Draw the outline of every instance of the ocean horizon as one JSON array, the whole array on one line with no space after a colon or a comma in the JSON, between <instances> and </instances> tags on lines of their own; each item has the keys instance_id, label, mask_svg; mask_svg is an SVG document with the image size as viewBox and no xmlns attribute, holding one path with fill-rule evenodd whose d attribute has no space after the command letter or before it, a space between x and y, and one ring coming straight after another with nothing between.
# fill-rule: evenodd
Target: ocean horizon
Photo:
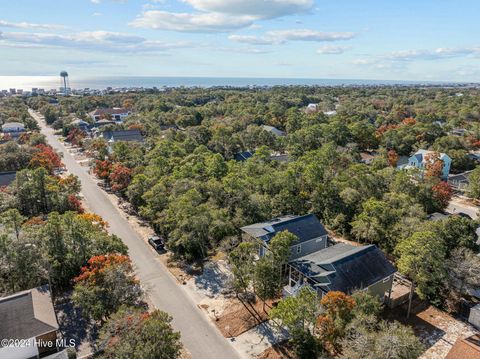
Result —
<instances>
[{"instance_id":1,"label":"ocean horizon","mask_svg":"<svg viewBox=\"0 0 480 359\"><path fill-rule=\"evenodd\" d=\"M145 88L180 87L238 87L261 86L291 86L295 85L314 86L361 86L390 85L457 85L462 84L457 82L384 80L352 79L277 78L235 77L173 77L151 76L101 76L97 77L87 76L85 77L72 77L69 79L71 88L76 89L82 89L86 88L95 89L104 89L108 87L117 88L128 88L141 87ZM29 90L32 88L57 89L62 86L61 80L59 76L0 76L0 90L12 88L18 89Z\"/></svg>"}]
</instances>

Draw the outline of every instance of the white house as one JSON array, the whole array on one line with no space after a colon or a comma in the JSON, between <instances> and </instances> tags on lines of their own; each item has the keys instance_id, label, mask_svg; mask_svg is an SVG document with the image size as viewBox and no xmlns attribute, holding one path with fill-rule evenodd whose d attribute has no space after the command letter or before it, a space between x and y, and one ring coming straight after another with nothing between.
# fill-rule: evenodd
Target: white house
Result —
<instances>
[{"instance_id":1,"label":"white house","mask_svg":"<svg viewBox=\"0 0 480 359\"><path fill-rule=\"evenodd\" d=\"M130 115L131 113L130 111L124 108L99 108L101 109L96 109L96 110L89 113L90 117L95 121L98 121L105 118L107 116L108 116L113 120L117 122L122 121L124 121L126 117Z\"/></svg>"}]
</instances>

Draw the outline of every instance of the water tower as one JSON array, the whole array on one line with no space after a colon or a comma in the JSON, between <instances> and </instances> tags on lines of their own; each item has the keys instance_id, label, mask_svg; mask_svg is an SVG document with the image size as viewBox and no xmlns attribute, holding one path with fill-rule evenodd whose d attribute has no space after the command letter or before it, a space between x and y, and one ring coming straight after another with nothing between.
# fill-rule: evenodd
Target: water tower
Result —
<instances>
[{"instance_id":1,"label":"water tower","mask_svg":"<svg viewBox=\"0 0 480 359\"><path fill-rule=\"evenodd\" d=\"M65 95L69 95L70 93L69 80L68 73L65 71L60 72L61 82L60 92Z\"/></svg>"}]
</instances>

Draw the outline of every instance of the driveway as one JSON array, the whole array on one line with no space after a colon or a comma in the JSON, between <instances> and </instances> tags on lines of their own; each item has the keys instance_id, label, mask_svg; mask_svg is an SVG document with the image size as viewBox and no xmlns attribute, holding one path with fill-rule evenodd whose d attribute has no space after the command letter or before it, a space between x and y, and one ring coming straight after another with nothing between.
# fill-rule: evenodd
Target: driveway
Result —
<instances>
[{"instance_id":1,"label":"driveway","mask_svg":"<svg viewBox=\"0 0 480 359\"><path fill-rule=\"evenodd\" d=\"M157 260L156 255L131 227L114 206L83 167L78 164L54 134L53 130L46 125L36 112L29 110L31 116L38 122L42 133L46 136L49 143L55 150L63 153L63 162L71 174L77 175L82 185L82 192L90 209L104 218L110 225L109 231L119 236L128 247L130 257L135 265L137 274L151 301L157 308L170 314L173 318L173 325L175 329L181 332L183 343L194 359L231 359L240 358L239 354L200 310L184 290L175 280L164 266Z\"/></svg>"}]
</instances>

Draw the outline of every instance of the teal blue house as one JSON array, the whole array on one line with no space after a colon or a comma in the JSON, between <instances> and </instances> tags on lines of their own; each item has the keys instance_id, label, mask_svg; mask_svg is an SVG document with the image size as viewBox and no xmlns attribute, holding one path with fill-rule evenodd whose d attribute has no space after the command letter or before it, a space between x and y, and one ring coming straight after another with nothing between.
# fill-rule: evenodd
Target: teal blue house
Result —
<instances>
[{"instance_id":1,"label":"teal blue house","mask_svg":"<svg viewBox=\"0 0 480 359\"><path fill-rule=\"evenodd\" d=\"M434 151L423 150L419 150L409 158L406 168L411 167L415 167L424 172L428 158L428 156L434 154ZM452 159L448 155L444 153L440 153L440 158L443 162L442 174L441 178L447 180L449 175Z\"/></svg>"}]
</instances>

